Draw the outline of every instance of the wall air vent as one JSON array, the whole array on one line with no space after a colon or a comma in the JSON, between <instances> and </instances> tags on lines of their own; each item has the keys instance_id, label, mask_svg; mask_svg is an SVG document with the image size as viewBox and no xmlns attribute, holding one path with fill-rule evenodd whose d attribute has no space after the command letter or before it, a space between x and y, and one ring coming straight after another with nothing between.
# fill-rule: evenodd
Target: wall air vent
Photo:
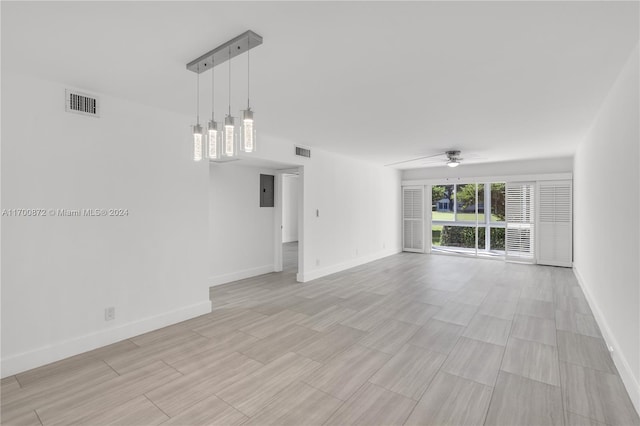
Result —
<instances>
[{"instance_id":1,"label":"wall air vent","mask_svg":"<svg viewBox=\"0 0 640 426\"><path fill-rule=\"evenodd\" d=\"M68 112L72 112L95 117L99 117L99 99L95 96L67 89L65 91L65 110Z\"/></svg>"},{"instance_id":2,"label":"wall air vent","mask_svg":"<svg viewBox=\"0 0 640 426\"><path fill-rule=\"evenodd\" d=\"M311 157L311 153L310 149L297 146L295 146L295 155L304 157L309 158Z\"/></svg>"}]
</instances>

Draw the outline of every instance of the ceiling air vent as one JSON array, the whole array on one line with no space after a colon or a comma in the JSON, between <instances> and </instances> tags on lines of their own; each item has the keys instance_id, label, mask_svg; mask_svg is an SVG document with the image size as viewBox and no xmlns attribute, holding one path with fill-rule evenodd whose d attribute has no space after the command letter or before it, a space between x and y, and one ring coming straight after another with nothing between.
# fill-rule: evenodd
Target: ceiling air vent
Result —
<instances>
[{"instance_id":1,"label":"ceiling air vent","mask_svg":"<svg viewBox=\"0 0 640 426\"><path fill-rule=\"evenodd\" d=\"M66 101L65 102L65 110L68 112L72 112L95 117L99 117L99 102L98 97L67 89L65 92Z\"/></svg>"},{"instance_id":2,"label":"ceiling air vent","mask_svg":"<svg viewBox=\"0 0 640 426\"><path fill-rule=\"evenodd\" d=\"M311 153L310 149L297 146L295 146L295 155L305 157L310 159Z\"/></svg>"}]
</instances>

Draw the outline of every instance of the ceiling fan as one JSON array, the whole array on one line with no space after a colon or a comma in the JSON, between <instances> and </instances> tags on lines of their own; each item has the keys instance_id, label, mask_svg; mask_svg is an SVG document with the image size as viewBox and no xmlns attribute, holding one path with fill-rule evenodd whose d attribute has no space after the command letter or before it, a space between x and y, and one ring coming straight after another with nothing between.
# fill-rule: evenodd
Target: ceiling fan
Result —
<instances>
[{"instance_id":1,"label":"ceiling fan","mask_svg":"<svg viewBox=\"0 0 640 426\"><path fill-rule=\"evenodd\" d=\"M457 167L464 159L460 157L461 152L458 150L449 150L437 154L415 158L387 164L384 166L392 166L411 162L415 162L421 160L445 156L445 158L435 160L432 162L437 162L446 161L446 165L449 167Z\"/></svg>"}]
</instances>

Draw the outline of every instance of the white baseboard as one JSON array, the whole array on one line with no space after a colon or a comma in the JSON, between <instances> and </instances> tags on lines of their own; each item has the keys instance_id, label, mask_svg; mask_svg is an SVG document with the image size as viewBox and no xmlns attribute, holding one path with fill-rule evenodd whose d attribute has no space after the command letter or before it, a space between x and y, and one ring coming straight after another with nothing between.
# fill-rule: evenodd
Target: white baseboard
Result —
<instances>
[{"instance_id":1,"label":"white baseboard","mask_svg":"<svg viewBox=\"0 0 640 426\"><path fill-rule=\"evenodd\" d=\"M297 280L300 282L306 282L339 272L348 269L399 253L403 250L400 248L396 248L394 249L389 249L372 254L360 257L344 262L336 264L297 275Z\"/></svg>"},{"instance_id":2,"label":"white baseboard","mask_svg":"<svg viewBox=\"0 0 640 426\"><path fill-rule=\"evenodd\" d=\"M606 344L613 349L612 357L626 389L637 412L640 413L640 383L634 376L626 358L621 351L617 340L609 327L606 319L602 313L596 301L590 293L586 285L584 280L577 267L574 262L573 270L581 288L594 315L594 317L601 331Z\"/></svg>"},{"instance_id":3,"label":"white baseboard","mask_svg":"<svg viewBox=\"0 0 640 426\"><path fill-rule=\"evenodd\" d=\"M273 264L266 265L225 274L209 277L209 286L215 286L225 284L231 282L248 278L273 272L276 270Z\"/></svg>"},{"instance_id":4,"label":"white baseboard","mask_svg":"<svg viewBox=\"0 0 640 426\"><path fill-rule=\"evenodd\" d=\"M1 374L2 378L16 374L72 356L79 354L129 338L202 315L206 314L211 312L211 302L208 300L165 313L131 322L97 332L88 334L26 352L3 358L1 362Z\"/></svg>"}]
</instances>

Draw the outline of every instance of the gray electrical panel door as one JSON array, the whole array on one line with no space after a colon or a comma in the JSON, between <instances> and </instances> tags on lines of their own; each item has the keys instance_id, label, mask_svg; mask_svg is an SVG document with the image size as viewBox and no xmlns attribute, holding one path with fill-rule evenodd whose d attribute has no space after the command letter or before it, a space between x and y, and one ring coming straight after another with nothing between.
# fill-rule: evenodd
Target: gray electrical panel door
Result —
<instances>
[{"instance_id":1,"label":"gray electrical panel door","mask_svg":"<svg viewBox=\"0 0 640 426\"><path fill-rule=\"evenodd\" d=\"M260 174L260 207L274 207L274 175L268 175Z\"/></svg>"}]
</instances>

